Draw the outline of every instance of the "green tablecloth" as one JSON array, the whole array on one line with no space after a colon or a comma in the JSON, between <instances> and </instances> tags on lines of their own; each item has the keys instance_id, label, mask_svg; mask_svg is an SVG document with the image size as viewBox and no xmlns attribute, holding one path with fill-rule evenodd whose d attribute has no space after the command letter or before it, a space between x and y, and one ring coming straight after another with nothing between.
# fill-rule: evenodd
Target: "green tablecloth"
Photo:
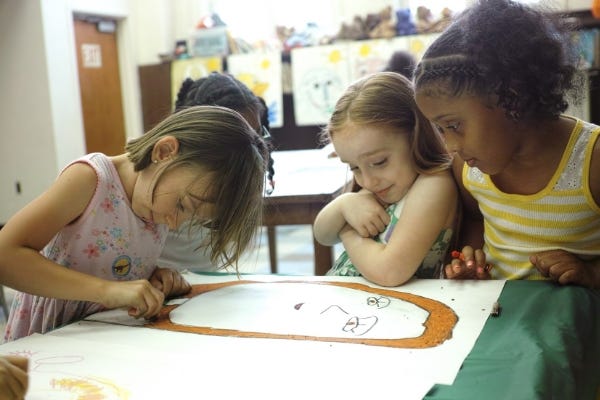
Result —
<instances>
[{"instance_id":1,"label":"green tablecloth","mask_svg":"<svg viewBox=\"0 0 600 400\"><path fill-rule=\"evenodd\" d=\"M499 300L502 307L501 317L488 319L473 349L464 362L453 385L435 385L424 399L429 400L489 400L496 399L519 400L549 399L564 400L580 400L595 399L600 386L600 292L574 286L562 287L550 282L518 281L507 281Z\"/></svg>"}]
</instances>

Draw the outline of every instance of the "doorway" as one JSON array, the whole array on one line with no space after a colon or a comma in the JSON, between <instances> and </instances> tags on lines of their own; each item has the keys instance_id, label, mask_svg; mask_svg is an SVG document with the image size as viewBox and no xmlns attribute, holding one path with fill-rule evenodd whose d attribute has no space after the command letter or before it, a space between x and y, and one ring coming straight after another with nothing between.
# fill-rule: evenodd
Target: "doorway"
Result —
<instances>
[{"instance_id":1,"label":"doorway","mask_svg":"<svg viewBox=\"0 0 600 400\"><path fill-rule=\"evenodd\" d=\"M124 153L124 149L126 138L125 130L116 35L116 22L92 17L74 17L74 26L82 110L87 153L100 152L110 156Z\"/></svg>"}]
</instances>

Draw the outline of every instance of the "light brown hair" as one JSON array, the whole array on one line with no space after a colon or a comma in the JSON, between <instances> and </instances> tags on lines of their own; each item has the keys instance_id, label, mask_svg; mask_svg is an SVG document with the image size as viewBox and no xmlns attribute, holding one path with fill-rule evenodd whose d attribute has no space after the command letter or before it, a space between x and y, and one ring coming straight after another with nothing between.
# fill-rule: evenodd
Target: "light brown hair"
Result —
<instances>
[{"instance_id":1,"label":"light brown hair","mask_svg":"<svg viewBox=\"0 0 600 400\"><path fill-rule=\"evenodd\" d=\"M208 172L214 176L209 191L214 199L216 208L209 245L212 262L221 266L236 265L239 258L252 242L262 221L263 197L266 163L268 159L268 151L265 143L240 114L230 109L217 106L196 106L187 108L169 116L144 135L129 141L125 148L136 172L145 169L151 162L152 149L159 139L166 136L172 136L179 141L179 153L167 169L172 169L180 167L198 167L199 174Z\"/></svg>"},{"instance_id":2,"label":"light brown hair","mask_svg":"<svg viewBox=\"0 0 600 400\"><path fill-rule=\"evenodd\" d=\"M382 125L394 127L401 134L408 133L411 151L416 169L420 173L434 173L448 168L451 162L451 158L446 149L442 139L430 123L420 111L415 103L412 83L402 75L394 72L379 72L360 79L349 86L337 102L332 115L322 134L328 141L348 123L363 125Z\"/></svg>"}]
</instances>

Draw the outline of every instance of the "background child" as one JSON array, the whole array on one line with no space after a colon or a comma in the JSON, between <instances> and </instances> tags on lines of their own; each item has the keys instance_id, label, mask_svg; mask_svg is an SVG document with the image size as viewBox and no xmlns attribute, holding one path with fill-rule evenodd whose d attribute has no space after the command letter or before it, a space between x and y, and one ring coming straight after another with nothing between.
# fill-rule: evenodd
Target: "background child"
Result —
<instances>
[{"instance_id":1,"label":"background child","mask_svg":"<svg viewBox=\"0 0 600 400\"><path fill-rule=\"evenodd\" d=\"M499 279L551 279L563 284L577 284L592 287L600 285L600 158L599 127L561 114L567 109L567 94L576 84L576 55L559 23L550 19L550 14L507 0L482 0L467 10L429 47L415 72L416 100L420 108L442 134L450 152L455 155L454 172L461 189L465 211L462 238L464 260L456 259L444 269L448 277L465 278L487 278L486 261L492 264L491 277Z\"/></svg>"},{"instance_id":2,"label":"background child","mask_svg":"<svg viewBox=\"0 0 600 400\"><path fill-rule=\"evenodd\" d=\"M204 105L212 105L226 107L239 112L256 132L264 137L269 135L268 131L269 125L267 108L260 98L254 95L250 89L240 81L228 74L214 72L209 75L198 80L186 79L180 87L175 105L175 113L193 106ZM222 260L211 261L208 244L210 237L210 229L200 226L190 230L190 224L184 223L179 229L169 232L157 265L173 268L180 270L188 269L192 271L216 271L224 264ZM269 155L268 179L272 189L274 172L272 159Z\"/></svg>"},{"instance_id":3,"label":"background child","mask_svg":"<svg viewBox=\"0 0 600 400\"><path fill-rule=\"evenodd\" d=\"M168 229L177 229L184 221L193 220L195 224L209 224L215 228L210 235L211 254L233 264L252 241L261 216L264 177L267 154L265 143L237 112L221 107L199 106L186 109L167 118L146 134L129 142L125 149L127 153L111 158L97 152L83 157L66 167L48 190L12 217L0 232L0 282L21 291L15 294L5 333L5 340L11 340L37 332L42 333L106 308L128 307L130 315L148 318L158 314L165 296L182 294L190 290L189 284L174 270L156 268L156 262L163 246Z\"/></svg>"},{"instance_id":4,"label":"background child","mask_svg":"<svg viewBox=\"0 0 600 400\"><path fill-rule=\"evenodd\" d=\"M392 54L385 67L384 71L396 72L401 74L409 79L412 79L414 69L416 65L416 60L413 55L409 52L404 50L397 50Z\"/></svg>"},{"instance_id":5,"label":"background child","mask_svg":"<svg viewBox=\"0 0 600 400\"><path fill-rule=\"evenodd\" d=\"M328 275L361 275L372 282L385 286L398 286L416 275L422 277L437 277L441 263L445 258L452 235L456 218L458 196L449 167L450 159L438 134L416 107L411 82L396 72L381 72L366 77L351 85L338 101L325 132L330 138L341 161L348 164L361 191L343 194L326 206L317 216L314 227L315 238L322 244L332 245L341 239L345 249Z\"/></svg>"}]
</instances>

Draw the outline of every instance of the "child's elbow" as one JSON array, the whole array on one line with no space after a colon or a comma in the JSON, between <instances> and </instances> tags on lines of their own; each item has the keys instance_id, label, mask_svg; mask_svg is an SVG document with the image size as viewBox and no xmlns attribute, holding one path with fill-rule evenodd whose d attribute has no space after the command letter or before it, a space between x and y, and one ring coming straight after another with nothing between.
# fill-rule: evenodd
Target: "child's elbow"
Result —
<instances>
[{"instance_id":1,"label":"child's elbow","mask_svg":"<svg viewBox=\"0 0 600 400\"><path fill-rule=\"evenodd\" d=\"M324 246L332 246L340 242L339 236L335 235L330 235L320 232L319 231L315 229L314 232L314 239L320 244Z\"/></svg>"},{"instance_id":2,"label":"child's elbow","mask_svg":"<svg viewBox=\"0 0 600 400\"><path fill-rule=\"evenodd\" d=\"M413 272L406 268L400 268L402 267L399 262L391 262L387 265L383 264L378 267L378 273L373 282L381 286L388 287L396 287L402 285L411 279L414 274Z\"/></svg>"}]
</instances>

